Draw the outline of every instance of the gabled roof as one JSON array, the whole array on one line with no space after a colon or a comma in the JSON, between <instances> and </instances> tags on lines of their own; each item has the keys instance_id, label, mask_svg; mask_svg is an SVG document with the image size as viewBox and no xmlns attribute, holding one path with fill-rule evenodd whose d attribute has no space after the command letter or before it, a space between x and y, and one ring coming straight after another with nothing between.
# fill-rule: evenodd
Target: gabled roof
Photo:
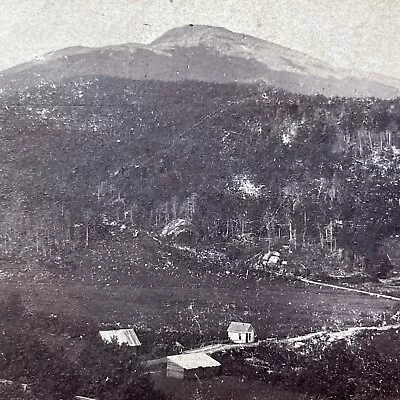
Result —
<instances>
[{"instance_id":1,"label":"gabled roof","mask_svg":"<svg viewBox=\"0 0 400 400\"><path fill-rule=\"evenodd\" d=\"M116 341L119 345L126 344L133 347L140 346L141 344L134 330L135 329L117 329L119 330L114 330L98 331L103 341L110 343Z\"/></svg>"},{"instance_id":2,"label":"gabled roof","mask_svg":"<svg viewBox=\"0 0 400 400\"><path fill-rule=\"evenodd\" d=\"M211 357L204 353L194 353L190 354L185 354L170 356L167 357L167 362L171 362L187 370L199 368L215 367L219 367L221 364L217 361Z\"/></svg>"},{"instance_id":3,"label":"gabled roof","mask_svg":"<svg viewBox=\"0 0 400 400\"><path fill-rule=\"evenodd\" d=\"M254 331L254 330L253 326L249 323L233 322L232 321L228 328L228 332L239 333L244 333Z\"/></svg>"}]
</instances>

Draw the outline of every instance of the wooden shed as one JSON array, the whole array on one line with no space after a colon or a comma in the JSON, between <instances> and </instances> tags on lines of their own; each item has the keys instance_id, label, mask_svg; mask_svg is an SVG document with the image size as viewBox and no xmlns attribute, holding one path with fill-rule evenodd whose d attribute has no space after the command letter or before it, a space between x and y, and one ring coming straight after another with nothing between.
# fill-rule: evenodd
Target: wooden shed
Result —
<instances>
[{"instance_id":1,"label":"wooden shed","mask_svg":"<svg viewBox=\"0 0 400 400\"><path fill-rule=\"evenodd\" d=\"M204 353L194 353L190 354L183 354L167 357L167 377L171 377L179 379L201 379L219 375L221 368L221 364L211 357Z\"/></svg>"},{"instance_id":2,"label":"wooden shed","mask_svg":"<svg viewBox=\"0 0 400 400\"><path fill-rule=\"evenodd\" d=\"M235 343L251 343L255 341L255 331L253 327L250 323L231 322L227 330L228 334L228 338Z\"/></svg>"},{"instance_id":3,"label":"wooden shed","mask_svg":"<svg viewBox=\"0 0 400 400\"><path fill-rule=\"evenodd\" d=\"M78 400L96 400L95 398L91 398L83 396L75 396L75 399Z\"/></svg>"},{"instance_id":4,"label":"wooden shed","mask_svg":"<svg viewBox=\"0 0 400 400\"><path fill-rule=\"evenodd\" d=\"M131 347L136 354L139 346L141 346L141 343L138 338L134 329L119 329L117 330L109 330L99 331L99 333L104 342L110 343L115 342L120 345L124 344Z\"/></svg>"}]
</instances>

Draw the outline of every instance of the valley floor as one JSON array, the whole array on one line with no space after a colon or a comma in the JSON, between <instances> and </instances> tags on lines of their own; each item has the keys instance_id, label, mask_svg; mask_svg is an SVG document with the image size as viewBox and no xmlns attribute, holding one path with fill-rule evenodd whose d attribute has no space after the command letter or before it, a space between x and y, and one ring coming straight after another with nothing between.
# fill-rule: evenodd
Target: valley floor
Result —
<instances>
[{"instance_id":1,"label":"valley floor","mask_svg":"<svg viewBox=\"0 0 400 400\"><path fill-rule=\"evenodd\" d=\"M219 273L159 270L151 272L139 271L127 281L102 282L77 278L61 278L54 275L29 271L21 272L21 265L7 268L8 274L0 277L0 296L4 298L13 292L18 292L22 297L28 309L62 317L66 316L76 319L86 319L95 323L134 325L140 330L158 331L164 329L174 332L205 336L218 339L225 338L227 325L233 320L250 321L255 328L259 339L270 337L289 337L323 329L338 330L354 326L371 325L382 320L382 315L394 315L398 309L399 302L394 299L372 297L360 293L300 282L256 276L242 277ZM366 290L381 292L385 288L376 286ZM400 295L400 290L391 288L390 296Z\"/></svg>"},{"instance_id":2,"label":"valley floor","mask_svg":"<svg viewBox=\"0 0 400 400\"><path fill-rule=\"evenodd\" d=\"M340 334L359 332L362 326L398 325L398 317L400 289L394 286L386 286L382 283L353 285L356 291L342 290L332 285L323 285L319 283L268 277L260 274L243 276L223 272L195 271L180 268L134 269L128 278L111 279L108 273L102 272L90 277L82 275L57 276L44 269L24 268L20 261L3 266L0 276L0 300L6 299L11 293L18 293L30 312L49 315L61 321L88 321L95 326L106 324L117 326L135 325L145 346L144 360L160 359L174 352L166 345L178 340L186 349L195 348L208 342L226 340L226 328L231 320L249 321L255 327L259 341L288 342L294 337L303 342L310 338L326 336L326 331L334 331ZM202 381L183 382L166 378L159 364L150 370L156 387L161 388L165 394L173 394L173 400L189 399L273 400L312 400L309 395L293 392L289 389L241 376L222 376ZM43 338L50 343L63 337L63 346L72 342L79 352L79 332L75 337L43 332ZM386 297L370 296L367 292L390 295Z\"/></svg>"}]
</instances>

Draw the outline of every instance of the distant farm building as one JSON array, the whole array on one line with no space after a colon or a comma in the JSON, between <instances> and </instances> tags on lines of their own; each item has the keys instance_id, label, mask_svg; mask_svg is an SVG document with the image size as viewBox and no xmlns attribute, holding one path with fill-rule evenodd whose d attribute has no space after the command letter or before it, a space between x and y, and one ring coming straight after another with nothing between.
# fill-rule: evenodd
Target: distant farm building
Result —
<instances>
[{"instance_id":1,"label":"distant farm building","mask_svg":"<svg viewBox=\"0 0 400 400\"><path fill-rule=\"evenodd\" d=\"M262 261L263 266L268 267L272 267L279 266L279 265L281 261L281 256L280 252L276 251L272 251L267 253L263 256Z\"/></svg>"},{"instance_id":2,"label":"distant farm building","mask_svg":"<svg viewBox=\"0 0 400 400\"><path fill-rule=\"evenodd\" d=\"M218 375L220 373L221 365L220 363L211 357L204 353L194 353L190 354L182 354L167 357L167 377L171 377L179 379L199 379L206 378Z\"/></svg>"},{"instance_id":3,"label":"distant farm building","mask_svg":"<svg viewBox=\"0 0 400 400\"><path fill-rule=\"evenodd\" d=\"M133 348L136 353L139 346L141 346L141 343L138 338L134 329L120 329L116 330L110 330L98 331L103 341L107 343L111 343L115 342L120 345L127 345Z\"/></svg>"},{"instance_id":4,"label":"distant farm building","mask_svg":"<svg viewBox=\"0 0 400 400\"><path fill-rule=\"evenodd\" d=\"M253 327L250 323L231 322L227 330L229 339L235 343L251 343L255 341L255 331Z\"/></svg>"},{"instance_id":5,"label":"distant farm building","mask_svg":"<svg viewBox=\"0 0 400 400\"><path fill-rule=\"evenodd\" d=\"M280 265L284 263L281 259L281 255L280 252L276 251L272 251L265 253L261 258L255 267L256 269L263 270L272 270L277 269Z\"/></svg>"}]
</instances>

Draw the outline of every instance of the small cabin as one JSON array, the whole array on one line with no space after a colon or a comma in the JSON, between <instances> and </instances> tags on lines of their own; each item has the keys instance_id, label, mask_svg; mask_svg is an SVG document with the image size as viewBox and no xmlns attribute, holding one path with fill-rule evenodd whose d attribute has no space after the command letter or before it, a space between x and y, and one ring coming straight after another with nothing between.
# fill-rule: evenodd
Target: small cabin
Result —
<instances>
[{"instance_id":1,"label":"small cabin","mask_svg":"<svg viewBox=\"0 0 400 400\"><path fill-rule=\"evenodd\" d=\"M107 343L111 343L115 342L119 345L126 345L133 348L131 349L137 354L139 346L141 346L141 342L140 342L134 329L120 329L116 330L108 330L98 331L103 341Z\"/></svg>"},{"instance_id":2,"label":"small cabin","mask_svg":"<svg viewBox=\"0 0 400 400\"><path fill-rule=\"evenodd\" d=\"M170 377L178 379L202 379L212 377L218 375L221 370L221 364L210 356L204 353L192 353L190 354L182 354L167 357L167 377Z\"/></svg>"},{"instance_id":3,"label":"small cabin","mask_svg":"<svg viewBox=\"0 0 400 400\"><path fill-rule=\"evenodd\" d=\"M227 330L228 334L228 338L235 343L253 343L255 340L255 331L253 327L250 323L231 322Z\"/></svg>"}]
</instances>

